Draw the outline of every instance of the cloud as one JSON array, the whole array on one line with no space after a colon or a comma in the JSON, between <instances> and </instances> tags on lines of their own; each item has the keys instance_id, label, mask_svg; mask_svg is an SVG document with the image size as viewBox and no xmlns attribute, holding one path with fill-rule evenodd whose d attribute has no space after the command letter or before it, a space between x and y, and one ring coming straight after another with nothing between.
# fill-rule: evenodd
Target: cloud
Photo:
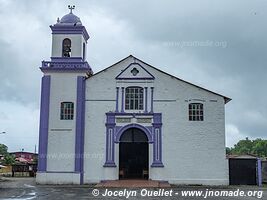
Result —
<instances>
[{"instance_id":1,"label":"cloud","mask_svg":"<svg viewBox=\"0 0 267 200\"><path fill-rule=\"evenodd\" d=\"M35 106L30 105L26 106L17 102L11 101L0 101L1 108L0 117L1 124L1 128L0 132L6 132L6 134L1 134L0 137L1 143L5 144L9 147L8 151L15 151L23 149L27 151L34 151L35 145L38 145L38 134L39 114L39 110L32 108Z\"/></svg>"},{"instance_id":2,"label":"cloud","mask_svg":"<svg viewBox=\"0 0 267 200\"><path fill-rule=\"evenodd\" d=\"M226 127L226 136L228 139L226 141L226 146L229 147L233 147L237 142L238 141L242 139L246 139L243 137L245 136L241 134L239 130L235 125L231 124L227 124Z\"/></svg>"}]
</instances>

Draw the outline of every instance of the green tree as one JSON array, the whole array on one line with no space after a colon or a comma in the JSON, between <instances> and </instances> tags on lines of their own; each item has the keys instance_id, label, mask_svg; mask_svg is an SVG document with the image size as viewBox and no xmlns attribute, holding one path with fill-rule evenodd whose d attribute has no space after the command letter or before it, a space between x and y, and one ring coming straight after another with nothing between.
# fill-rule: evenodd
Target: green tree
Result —
<instances>
[{"instance_id":1,"label":"green tree","mask_svg":"<svg viewBox=\"0 0 267 200\"><path fill-rule=\"evenodd\" d=\"M2 144L0 144L0 154L3 155L7 155L8 154L7 149L8 151L8 147L6 145Z\"/></svg>"},{"instance_id":2,"label":"green tree","mask_svg":"<svg viewBox=\"0 0 267 200\"><path fill-rule=\"evenodd\" d=\"M241 140L236 144L235 144L233 148L226 147L226 153L228 154L241 155L248 154L252 154L259 157L267 157L267 140L259 139L251 140L247 138L245 140Z\"/></svg>"},{"instance_id":3,"label":"green tree","mask_svg":"<svg viewBox=\"0 0 267 200\"><path fill-rule=\"evenodd\" d=\"M6 154L4 158L4 164L7 165L11 165L15 163L15 157L11 155L7 154Z\"/></svg>"},{"instance_id":4,"label":"green tree","mask_svg":"<svg viewBox=\"0 0 267 200\"><path fill-rule=\"evenodd\" d=\"M227 147L226 148L226 154L229 154L227 155L231 154L231 148Z\"/></svg>"},{"instance_id":5,"label":"green tree","mask_svg":"<svg viewBox=\"0 0 267 200\"><path fill-rule=\"evenodd\" d=\"M253 141L252 153L260 157L267 157L267 140L257 139Z\"/></svg>"},{"instance_id":6,"label":"green tree","mask_svg":"<svg viewBox=\"0 0 267 200\"><path fill-rule=\"evenodd\" d=\"M253 142L247 138L245 140L241 140L236 144L235 144L233 149L232 152L234 154L240 155L243 154L248 154L252 152Z\"/></svg>"}]
</instances>

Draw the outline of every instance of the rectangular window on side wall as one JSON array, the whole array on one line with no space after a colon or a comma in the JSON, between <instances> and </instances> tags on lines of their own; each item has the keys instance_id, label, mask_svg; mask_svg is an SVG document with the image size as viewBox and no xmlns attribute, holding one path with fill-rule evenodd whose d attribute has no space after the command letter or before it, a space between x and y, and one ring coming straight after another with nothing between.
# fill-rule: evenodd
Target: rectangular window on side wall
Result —
<instances>
[{"instance_id":1,"label":"rectangular window on side wall","mask_svg":"<svg viewBox=\"0 0 267 200\"><path fill-rule=\"evenodd\" d=\"M203 104L201 103L190 103L189 106L189 121L203 121L204 119Z\"/></svg>"},{"instance_id":2,"label":"rectangular window on side wall","mask_svg":"<svg viewBox=\"0 0 267 200\"><path fill-rule=\"evenodd\" d=\"M61 106L60 117L61 120L73 120L74 112L74 103L72 102L61 102Z\"/></svg>"}]
</instances>

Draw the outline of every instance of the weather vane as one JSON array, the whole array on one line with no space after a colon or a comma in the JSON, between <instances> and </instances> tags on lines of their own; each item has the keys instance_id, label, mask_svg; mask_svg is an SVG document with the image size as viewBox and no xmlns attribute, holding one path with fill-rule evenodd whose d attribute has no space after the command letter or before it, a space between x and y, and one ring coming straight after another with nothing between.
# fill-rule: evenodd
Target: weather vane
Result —
<instances>
[{"instance_id":1,"label":"weather vane","mask_svg":"<svg viewBox=\"0 0 267 200\"><path fill-rule=\"evenodd\" d=\"M70 13L72 13L72 10L75 9L75 5L71 6L72 5L68 5L69 10L70 8Z\"/></svg>"}]
</instances>

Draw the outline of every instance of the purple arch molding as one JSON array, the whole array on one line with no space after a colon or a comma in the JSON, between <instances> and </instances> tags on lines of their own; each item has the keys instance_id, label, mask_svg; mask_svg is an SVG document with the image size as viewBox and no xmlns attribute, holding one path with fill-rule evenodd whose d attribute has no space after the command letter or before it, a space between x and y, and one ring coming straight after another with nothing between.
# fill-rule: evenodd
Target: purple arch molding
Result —
<instances>
[{"instance_id":1,"label":"purple arch molding","mask_svg":"<svg viewBox=\"0 0 267 200\"><path fill-rule=\"evenodd\" d=\"M144 132L146 135L148 139L149 144L150 143L153 143L151 133L147 128L141 125L137 124L130 124L126 125L119 129L115 136L115 141L113 142L118 143L120 142L120 139L123 133L127 130L131 128L136 128Z\"/></svg>"}]
</instances>

